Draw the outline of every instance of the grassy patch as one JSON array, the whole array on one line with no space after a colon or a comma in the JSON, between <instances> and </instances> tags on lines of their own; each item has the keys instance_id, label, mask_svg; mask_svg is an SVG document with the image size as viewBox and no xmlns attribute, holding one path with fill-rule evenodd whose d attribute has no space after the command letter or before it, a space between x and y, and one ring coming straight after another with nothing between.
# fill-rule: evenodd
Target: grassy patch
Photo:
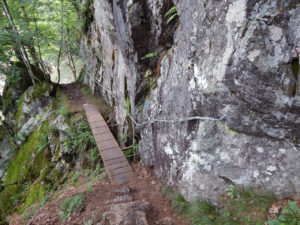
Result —
<instances>
[{"instance_id":1,"label":"grassy patch","mask_svg":"<svg viewBox=\"0 0 300 225\"><path fill-rule=\"evenodd\" d=\"M59 212L59 214L63 220L65 220L69 218L75 210L82 211L84 207L84 194L82 193L65 199L63 202Z\"/></svg>"},{"instance_id":2,"label":"grassy patch","mask_svg":"<svg viewBox=\"0 0 300 225\"><path fill-rule=\"evenodd\" d=\"M167 194L170 198L173 206L176 210L190 221L194 225L241 225L239 224L248 225L264 225L267 218L267 210L271 205L274 200L273 196L269 194L259 194L252 190L248 190L235 187L233 190L234 194L231 193L220 200L218 207L216 207L205 201L198 200L192 203L186 202L184 198L181 194L175 192L168 188L163 190L163 193Z\"/></svg>"},{"instance_id":3,"label":"grassy patch","mask_svg":"<svg viewBox=\"0 0 300 225\"><path fill-rule=\"evenodd\" d=\"M56 108L58 113L63 116L67 118L72 114L72 112L69 108L69 101L66 95L60 90L58 90L57 93L56 97L57 99L55 107Z\"/></svg>"},{"instance_id":4,"label":"grassy patch","mask_svg":"<svg viewBox=\"0 0 300 225\"><path fill-rule=\"evenodd\" d=\"M94 96L91 91L87 86L85 86L80 89L80 90L82 94L88 98L91 102L93 104L98 106L98 108L105 119L108 120L110 115L111 109L108 105L106 105L102 98Z\"/></svg>"},{"instance_id":5,"label":"grassy patch","mask_svg":"<svg viewBox=\"0 0 300 225\"><path fill-rule=\"evenodd\" d=\"M27 220L28 220L34 217L37 213L37 209L35 208L33 208L28 210L23 214L23 218Z\"/></svg>"}]
</instances>

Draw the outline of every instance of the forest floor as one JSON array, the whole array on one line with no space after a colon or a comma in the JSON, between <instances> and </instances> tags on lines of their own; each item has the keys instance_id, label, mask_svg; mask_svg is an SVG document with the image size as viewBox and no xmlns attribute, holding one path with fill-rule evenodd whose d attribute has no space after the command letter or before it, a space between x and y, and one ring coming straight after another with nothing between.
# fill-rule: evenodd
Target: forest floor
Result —
<instances>
[{"instance_id":1,"label":"forest floor","mask_svg":"<svg viewBox=\"0 0 300 225\"><path fill-rule=\"evenodd\" d=\"M49 196L47 202L40 202L33 205L22 215L18 214L14 214L6 218L11 225L19 225L23 224L30 225L74 225L97 224L102 218L104 212L108 211L112 203L111 201L116 198L116 193L114 191L121 187L119 186L111 184L108 178L103 178L103 174L91 179L84 173L87 171L81 173L76 183L71 181L66 183L62 189L52 193ZM172 208L171 201L167 196L163 194L163 188L157 180L152 176L150 172L138 164L132 164L135 173L135 177L133 181L125 186L130 188L130 194L133 198L134 201L145 201L150 203L150 209L147 213L146 217L150 225L158 224L157 221L167 217L171 219L173 225L187 225L188 223L185 219L175 213L174 209ZM64 200L72 196L75 196L82 193L84 194L84 207L82 211L76 210L67 220L63 220L59 213L63 204Z\"/></svg>"},{"instance_id":2,"label":"forest floor","mask_svg":"<svg viewBox=\"0 0 300 225\"><path fill-rule=\"evenodd\" d=\"M97 224L102 218L104 212L108 211L116 196L115 190L119 189L120 186L111 184L104 172L94 175L93 171L87 170L83 170L77 172L58 190L47 195L44 199L28 208L23 214L14 214L7 217L10 225L19 225L23 224L30 225L63 225L67 224L76 225L88 225ZM145 201L149 203L150 207L146 214L147 220L150 225L163 223L157 223L160 219L168 218L172 221L171 225L188 225L187 220L178 215L174 210L170 198L164 193L164 187L152 176L151 172L137 163L132 163L133 170L135 175L132 181L126 185L130 190L130 195L133 201ZM92 103L96 100L83 95L82 91L76 83L62 85L62 91L67 96L69 107L72 111L77 112L83 111L82 105L88 103ZM64 202L69 198L79 195L83 193L84 197L82 210L76 209L67 220L62 219L61 212Z\"/></svg>"}]
</instances>

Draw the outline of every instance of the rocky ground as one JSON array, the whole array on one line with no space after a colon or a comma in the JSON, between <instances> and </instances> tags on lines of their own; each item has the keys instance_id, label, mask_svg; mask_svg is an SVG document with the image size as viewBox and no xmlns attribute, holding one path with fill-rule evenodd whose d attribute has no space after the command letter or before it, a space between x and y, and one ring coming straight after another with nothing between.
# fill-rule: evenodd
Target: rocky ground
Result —
<instances>
[{"instance_id":1,"label":"rocky ground","mask_svg":"<svg viewBox=\"0 0 300 225\"><path fill-rule=\"evenodd\" d=\"M172 208L170 200L162 194L163 189L159 182L153 177L149 171L137 164L134 164L133 167L136 175L134 180L125 186L115 186L111 184L108 179L102 179L103 174L93 179L89 179L83 171L76 183L66 183L62 190L54 192L49 195L49 201L41 207L41 202L32 206L22 215L15 214L8 217L9 224L14 225L26 224L29 225L45 225L70 224L75 225L86 224L109 225L125 224L130 225L136 224L143 225L151 224L170 225L184 225L188 224L186 220L176 214ZM84 207L82 211L76 211L66 220L61 219L60 212L63 202L67 198L84 192Z\"/></svg>"}]
</instances>

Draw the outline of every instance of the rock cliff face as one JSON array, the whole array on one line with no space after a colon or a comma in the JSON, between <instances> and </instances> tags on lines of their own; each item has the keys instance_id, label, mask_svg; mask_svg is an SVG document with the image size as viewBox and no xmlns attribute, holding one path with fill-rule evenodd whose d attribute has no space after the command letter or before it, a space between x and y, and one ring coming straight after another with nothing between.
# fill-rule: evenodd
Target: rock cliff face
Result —
<instances>
[{"instance_id":1,"label":"rock cliff face","mask_svg":"<svg viewBox=\"0 0 300 225\"><path fill-rule=\"evenodd\" d=\"M119 0L95 0L87 7L89 24L81 43L81 54L85 62L84 82L88 83L93 91L99 92L114 109L116 123L125 124L118 132L125 133L130 127L127 115L128 111L140 123L157 119L175 120L196 116L219 118L223 116L223 121L199 120L192 120L179 123L155 122L134 127L140 134L140 151L143 164L153 168L156 175L182 192L188 200L199 198L215 201L229 184L256 187L269 190L280 196L300 196L300 88L299 65L300 43L300 4L294 0L281 1L277 0L271 1L237 0L225 1L207 0L203 1L193 0L180 1L152 0L145 1ZM177 15L168 24L166 13L175 6ZM158 53L150 58L142 58L149 53Z\"/></svg>"},{"instance_id":2,"label":"rock cliff face","mask_svg":"<svg viewBox=\"0 0 300 225\"><path fill-rule=\"evenodd\" d=\"M57 91L57 99L50 96L54 87L51 84L42 82L34 84L28 83L26 84L23 78L27 77L20 71L21 79L15 79L13 74L8 75L6 81L0 107L4 113L5 119L0 127L0 215L3 216L13 212L16 203L20 202L24 203L17 211L22 212L32 204L41 199L51 190L59 188L72 174L76 170L81 170L88 167L97 167L96 159L91 157L91 149L95 147L95 142L88 124L81 113L76 113L69 110L67 107L68 101L63 102L63 94L61 90Z\"/></svg>"}]
</instances>

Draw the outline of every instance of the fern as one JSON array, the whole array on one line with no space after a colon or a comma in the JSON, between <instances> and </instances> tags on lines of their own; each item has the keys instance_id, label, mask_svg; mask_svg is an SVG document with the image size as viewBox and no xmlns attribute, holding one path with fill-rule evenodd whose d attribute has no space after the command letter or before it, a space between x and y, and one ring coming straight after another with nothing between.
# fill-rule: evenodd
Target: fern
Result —
<instances>
[{"instance_id":1,"label":"fern","mask_svg":"<svg viewBox=\"0 0 300 225\"><path fill-rule=\"evenodd\" d=\"M71 216L73 212L77 209L80 211L82 211L84 207L83 200L84 202L84 194L79 194L72 197L65 199L60 209L59 213L62 219L66 220L67 219Z\"/></svg>"},{"instance_id":2,"label":"fern","mask_svg":"<svg viewBox=\"0 0 300 225\"><path fill-rule=\"evenodd\" d=\"M175 6L171 8L165 15L166 17L169 16L170 16L167 21L167 25L168 24L177 16L178 16L177 10Z\"/></svg>"}]
</instances>

